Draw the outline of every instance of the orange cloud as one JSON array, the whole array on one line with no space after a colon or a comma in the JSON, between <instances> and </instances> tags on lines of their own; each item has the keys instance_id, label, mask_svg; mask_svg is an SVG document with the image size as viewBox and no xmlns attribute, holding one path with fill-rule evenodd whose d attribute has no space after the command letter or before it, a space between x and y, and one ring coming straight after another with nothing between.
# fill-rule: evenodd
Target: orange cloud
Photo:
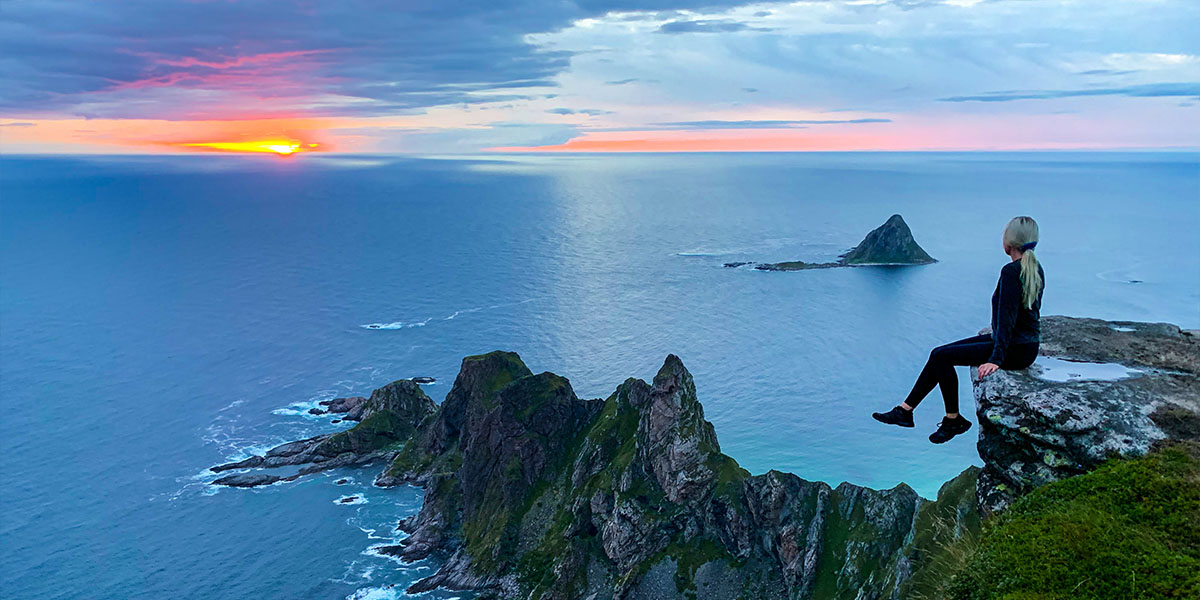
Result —
<instances>
[{"instance_id":1,"label":"orange cloud","mask_svg":"<svg viewBox=\"0 0 1200 600\"><path fill-rule=\"evenodd\" d=\"M294 153L321 150L354 149L358 136L336 134L338 128L364 126L361 119L337 118L277 118L273 119L173 121L150 119L38 119L21 121L29 125L18 127L2 127L5 150L12 152L174 152L201 151ZM9 125L5 120L0 120L0 126Z\"/></svg>"}]
</instances>

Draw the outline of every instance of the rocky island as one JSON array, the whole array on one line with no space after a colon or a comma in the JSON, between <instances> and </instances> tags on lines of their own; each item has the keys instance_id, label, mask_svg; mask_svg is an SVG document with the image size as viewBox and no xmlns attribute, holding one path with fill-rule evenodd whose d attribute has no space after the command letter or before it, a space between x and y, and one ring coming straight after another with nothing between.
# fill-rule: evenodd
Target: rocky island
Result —
<instances>
[{"instance_id":1,"label":"rocky island","mask_svg":"<svg viewBox=\"0 0 1200 600\"><path fill-rule=\"evenodd\" d=\"M971 466L943 486L935 500L923 499L905 484L881 491L846 483L834 486L775 471L753 476L721 451L713 426L706 420L691 376L678 357L668 356L652 382L627 379L606 399L578 399L566 378L547 372L535 374L512 352L467 357L445 401L437 407L407 379L380 388L366 400L361 422L345 432L293 442L240 462L213 468L242 471L214 482L227 485L271 484L258 469L302 464L311 470L375 460L386 464L376 485L416 484L426 490L422 510L398 525L409 537L380 551L410 561L436 556L442 560L437 572L410 587L413 593L439 588L475 590L484 597L562 599L811 599L986 598L986 585L1018 585L1012 578L981 582L970 578L1011 560L1013 532L1043 489L1053 498L1106 498L1115 489L1102 478L1120 476L1120 457L1139 457L1174 442L1196 442L1200 423L1200 347L1195 336L1168 325L1046 317L1043 355L1071 366L1063 378L1048 363L975 381L983 470ZM1172 590L1187 598L1200 584L1189 576L1200 563L1200 550L1189 542L1200 539L1200 452L1153 455L1156 491L1173 490L1175 522L1139 521L1137 539L1161 534L1170 553L1142 585ZM1089 378L1080 361L1129 366L1120 377ZM1067 559L1064 566L1039 566L1039 574L1084 563ZM1077 480L1085 491L1055 488ZM1087 592L1103 582L1076 586Z\"/></svg>"},{"instance_id":2,"label":"rocky island","mask_svg":"<svg viewBox=\"0 0 1200 600\"><path fill-rule=\"evenodd\" d=\"M917 244L908 226L899 214L894 214L884 224L868 233L862 242L841 256L835 262L813 263L801 261L791 261L776 263L733 262L725 263L724 267L735 268L751 265L757 270L766 271L792 271L840 267L922 265L937 262Z\"/></svg>"}]
</instances>

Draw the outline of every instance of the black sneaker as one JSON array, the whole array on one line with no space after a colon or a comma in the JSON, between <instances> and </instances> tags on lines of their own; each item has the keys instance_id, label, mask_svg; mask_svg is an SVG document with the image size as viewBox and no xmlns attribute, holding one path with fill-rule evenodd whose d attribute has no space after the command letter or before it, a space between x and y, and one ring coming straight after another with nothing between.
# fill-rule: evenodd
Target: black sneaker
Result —
<instances>
[{"instance_id":1,"label":"black sneaker","mask_svg":"<svg viewBox=\"0 0 1200 600\"><path fill-rule=\"evenodd\" d=\"M956 419L951 419L945 416L939 424L937 430L929 436L931 442L937 444L945 443L956 436L969 430L973 426L971 422L959 415Z\"/></svg>"},{"instance_id":2,"label":"black sneaker","mask_svg":"<svg viewBox=\"0 0 1200 600\"><path fill-rule=\"evenodd\" d=\"M872 414L874 419L883 423L888 424L896 425L909 428L914 427L912 411L906 410L899 406L897 406L892 409L883 413L876 412Z\"/></svg>"}]
</instances>

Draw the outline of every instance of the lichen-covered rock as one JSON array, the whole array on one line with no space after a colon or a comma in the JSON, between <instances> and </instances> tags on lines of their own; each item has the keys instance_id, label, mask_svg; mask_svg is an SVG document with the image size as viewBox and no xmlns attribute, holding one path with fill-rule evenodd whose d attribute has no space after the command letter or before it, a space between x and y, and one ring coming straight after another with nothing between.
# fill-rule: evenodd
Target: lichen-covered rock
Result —
<instances>
[{"instance_id":1,"label":"lichen-covered rock","mask_svg":"<svg viewBox=\"0 0 1200 600\"><path fill-rule=\"evenodd\" d=\"M1169 324L1118 322L1062 317L1045 317L1042 322L1041 355L1061 360L1119 364L1132 369L1127 377L1115 379L1089 379L1083 364L1077 370L1083 375L1060 381L1047 380L1047 367L1037 364L1024 371L1000 371L982 380L972 371L980 430L978 448L985 465L979 479L979 501L986 514L1006 507L1013 498L1045 483L1086 472L1112 456L1138 456L1146 453L1156 444L1172 439L1195 439L1200 428L1200 343L1192 336Z\"/></svg>"}]
</instances>

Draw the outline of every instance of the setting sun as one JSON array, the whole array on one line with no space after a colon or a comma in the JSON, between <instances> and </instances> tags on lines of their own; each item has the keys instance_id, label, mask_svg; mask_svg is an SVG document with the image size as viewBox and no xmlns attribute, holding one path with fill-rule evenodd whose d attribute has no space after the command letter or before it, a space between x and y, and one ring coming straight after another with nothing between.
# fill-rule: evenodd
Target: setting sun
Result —
<instances>
[{"instance_id":1,"label":"setting sun","mask_svg":"<svg viewBox=\"0 0 1200 600\"><path fill-rule=\"evenodd\" d=\"M181 143L176 145L183 147L226 152L274 153L279 155L286 156L301 152L312 151L320 146L314 143L306 144L293 140L262 140L264 141L240 142L207 142Z\"/></svg>"}]
</instances>

